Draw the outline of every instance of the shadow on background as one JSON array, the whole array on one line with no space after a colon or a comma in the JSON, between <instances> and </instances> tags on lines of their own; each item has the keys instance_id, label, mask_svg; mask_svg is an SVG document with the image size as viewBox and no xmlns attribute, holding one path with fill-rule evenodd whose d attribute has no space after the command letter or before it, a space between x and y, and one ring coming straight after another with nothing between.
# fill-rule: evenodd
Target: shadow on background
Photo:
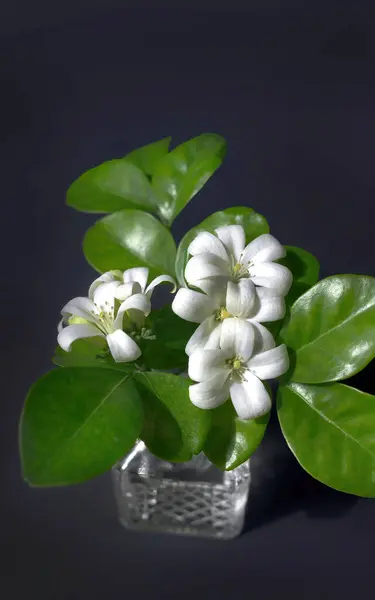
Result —
<instances>
[{"instance_id":1,"label":"shadow on background","mask_svg":"<svg viewBox=\"0 0 375 600\"><path fill-rule=\"evenodd\" d=\"M357 502L358 498L352 495L342 493L332 489L317 481L303 470L289 449L282 435L275 410L273 410L264 441L251 459L251 486L246 520L244 529L244 533L295 512L304 511L310 518L337 518L342 516L353 508ZM373 361L362 372L343 382L370 394L375 394L375 361Z\"/></svg>"},{"instance_id":2,"label":"shadow on background","mask_svg":"<svg viewBox=\"0 0 375 600\"><path fill-rule=\"evenodd\" d=\"M339 492L327 487L310 476L299 464L287 445L282 435L276 414L273 413L263 442L251 460L251 484L247 514L245 522L244 533L251 530L296 512L305 511L308 516L315 518L331 518L340 517L351 509L357 503L357 497Z\"/></svg>"}]
</instances>

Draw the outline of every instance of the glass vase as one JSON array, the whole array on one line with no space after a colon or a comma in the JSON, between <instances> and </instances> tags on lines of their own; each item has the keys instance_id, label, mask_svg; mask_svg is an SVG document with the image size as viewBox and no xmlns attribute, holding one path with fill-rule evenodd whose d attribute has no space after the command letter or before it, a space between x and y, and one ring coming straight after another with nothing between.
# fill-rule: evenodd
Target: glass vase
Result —
<instances>
[{"instance_id":1,"label":"glass vase","mask_svg":"<svg viewBox=\"0 0 375 600\"><path fill-rule=\"evenodd\" d=\"M243 527L250 484L250 460L231 471L224 472L217 468L201 453L186 463L171 463L157 458L148 450L143 442L138 442L132 451L112 469L113 480L120 521L126 528L154 532L162 532L223 539L230 539L239 535Z\"/></svg>"}]
</instances>

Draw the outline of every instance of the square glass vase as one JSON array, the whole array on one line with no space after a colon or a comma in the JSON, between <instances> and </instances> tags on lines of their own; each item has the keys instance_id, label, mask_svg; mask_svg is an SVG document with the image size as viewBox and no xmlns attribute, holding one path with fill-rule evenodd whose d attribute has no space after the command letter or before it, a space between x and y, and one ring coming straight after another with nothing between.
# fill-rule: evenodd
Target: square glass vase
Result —
<instances>
[{"instance_id":1,"label":"square glass vase","mask_svg":"<svg viewBox=\"0 0 375 600\"><path fill-rule=\"evenodd\" d=\"M201 453L186 463L171 463L155 457L146 447L143 442L138 442L130 453L112 468L114 488L120 522L128 529L143 531L171 533L210 538L231 539L239 535L243 528L246 509L250 486L250 460L231 471L224 472L217 468Z\"/></svg>"}]
</instances>

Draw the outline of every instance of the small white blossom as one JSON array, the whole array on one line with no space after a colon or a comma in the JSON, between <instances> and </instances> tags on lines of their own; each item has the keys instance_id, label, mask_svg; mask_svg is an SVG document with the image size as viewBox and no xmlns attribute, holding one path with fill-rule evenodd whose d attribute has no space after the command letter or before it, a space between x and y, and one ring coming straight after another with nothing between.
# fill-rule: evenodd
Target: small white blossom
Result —
<instances>
[{"instance_id":1,"label":"small white blossom","mask_svg":"<svg viewBox=\"0 0 375 600\"><path fill-rule=\"evenodd\" d=\"M91 285L89 289L89 297L93 298L94 291L103 283L115 282L117 287L116 292L116 298L120 299L125 299L136 293L140 293L145 294L150 299L154 288L161 283L166 282L173 284L172 294L176 288L175 280L169 275L161 275L157 277L147 286L149 271L147 267L134 267L122 272L118 270L109 271L97 278Z\"/></svg>"},{"instance_id":2,"label":"small white blossom","mask_svg":"<svg viewBox=\"0 0 375 600\"><path fill-rule=\"evenodd\" d=\"M61 312L63 318L59 324L58 343L66 351L70 351L72 343L78 339L99 336L105 338L112 356L116 362L129 362L137 359L141 354L141 350L133 339L130 334L142 326L151 309L150 297L155 286L162 282L167 281L175 284L174 280L168 275L163 275L156 278L147 286L148 268L133 268L122 273L118 270L105 273L95 280L89 290L89 297L77 297L64 306Z\"/></svg>"},{"instance_id":3,"label":"small white blossom","mask_svg":"<svg viewBox=\"0 0 375 600\"><path fill-rule=\"evenodd\" d=\"M250 279L241 279L237 282L230 281L226 284L211 289L210 295L186 288L181 288L173 299L172 310L183 319L200 324L186 345L186 352L189 356L198 348L218 348L223 320L232 317L237 317L239 322L238 326L240 335L241 323L251 323L254 329L254 334L258 340L259 352L263 346L268 346L268 339L273 339L271 333L260 323L280 320L285 315L285 301L283 296L277 295L272 289L262 288L256 288ZM248 329L245 325L245 334Z\"/></svg>"},{"instance_id":4,"label":"small white blossom","mask_svg":"<svg viewBox=\"0 0 375 600\"><path fill-rule=\"evenodd\" d=\"M288 268L272 261L277 260L285 256L285 248L270 234L261 235L245 246L245 233L243 227L239 225L222 226L215 230L215 235L208 232L200 232L190 245L187 252L192 256L186 265L185 276L187 283L210 294L213 288L228 281L237 282L244 278L251 280L255 285L271 289L277 294L284 296L288 293L292 280L292 275Z\"/></svg>"},{"instance_id":5,"label":"small white blossom","mask_svg":"<svg viewBox=\"0 0 375 600\"><path fill-rule=\"evenodd\" d=\"M257 418L267 413L271 407L271 399L262 381L275 378L285 373L289 367L288 353L284 343L276 348L273 340L259 352L254 335L254 330L250 323L242 323L237 319L228 318L222 323L219 349L198 349L189 358L188 376L199 383L189 386L189 393L192 403L202 409L212 409L222 404L230 397L238 416L244 420Z\"/></svg>"}]
</instances>

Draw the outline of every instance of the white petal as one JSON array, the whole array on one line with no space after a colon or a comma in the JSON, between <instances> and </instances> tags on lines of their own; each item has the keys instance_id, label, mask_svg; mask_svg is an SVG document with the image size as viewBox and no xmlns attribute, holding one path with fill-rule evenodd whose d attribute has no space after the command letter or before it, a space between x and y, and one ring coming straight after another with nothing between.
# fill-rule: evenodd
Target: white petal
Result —
<instances>
[{"instance_id":1,"label":"white petal","mask_svg":"<svg viewBox=\"0 0 375 600\"><path fill-rule=\"evenodd\" d=\"M226 299L226 294L227 280L225 277L224 281L221 277L217 278L213 278L212 280L205 280L206 282L209 281L211 282L209 289L206 293L215 305L215 307L225 307Z\"/></svg>"},{"instance_id":2,"label":"white petal","mask_svg":"<svg viewBox=\"0 0 375 600\"><path fill-rule=\"evenodd\" d=\"M270 234L262 234L247 245L243 252L241 260L242 263L253 262L253 263L260 262L267 262L276 260L284 257L286 253L284 247Z\"/></svg>"},{"instance_id":3,"label":"white petal","mask_svg":"<svg viewBox=\"0 0 375 600\"><path fill-rule=\"evenodd\" d=\"M120 306L118 310L114 324L114 329L122 329L122 324L123 316L124 312L129 310L134 309L141 312L142 314L147 316L151 310L151 304L149 298L144 294L135 294L124 301Z\"/></svg>"},{"instance_id":4,"label":"white petal","mask_svg":"<svg viewBox=\"0 0 375 600\"><path fill-rule=\"evenodd\" d=\"M239 418L245 420L258 418L267 413L268 413L272 406L271 399L264 385L256 376L249 372L246 372L244 381L231 383L230 390L230 394L232 402Z\"/></svg>"},{"instance_id":5,"label":"white petal","mask_svg":"<svg viewBox=\"0 0 375 600\"><path fill-rule=\"evenodd\" d=\"M116 289L122 284L118 281L111 281L113 282L104 283L96 288L93 294L93 299L94 303L99 309L104 310L110 310L113 305L114 307L114 302L116 291Z\"/></svg>"},{"instance_id":6,"label":"white petal","mask_svg":"<svg viewBox=\"0 0 375 600\"><path fill-rule=\"evenodd\" d=\"M225 261L229 261L229 258L225 248L219 239L214 235L208 232L200 232L193 241L188 248L188 253L193 256L203 253L211 253L216 255L220 257Z\"/></svg>"},{"instance_id":7,"label":"white petal","mask_svg":"<svg viewBox=\"0 0 375 600\"><path fill-rule=\"evenodd\" d=\"M188 342L185 348L185 352L189 357L196 349L201 348L212 349L219 348L221 328L221 322L217 321L214 316L212 316L202 322L191 337Z\"/></svg>"},{"instance_id":8,"label":"white petal","mask_svg":"<svg viewBox=\"0 0 375 600\"><path fill-rule=\"evenodd\" d=\"M221 405L229 398L229 385L226 373L221 373L214 376L210 379L194 385L190 385L189 390L189 396L192 403L199 408L204 409L211 409Z\"/></svg>"},{"instance_id":9,"label":"white petal","mask_svg":"<svg viewBox=\"0 0 375 600\"><path fill-rule=\"evenodd\" d=\"M58 325L57 330L58 328L58 333L59 333L63 330L63 326L65 322L63 317L59 322Z\"/></svg>"},{"instance_id":10,"label":"white petal","mask_svg":"<svg viewBox=\"0 0 375 600\"><path fill-rule=\"evenodd\" d=\"M122 275L121 271L108 271L96 279L94 281L90 286L88 294L90 298L93 298L93 295L97 287L103 283L107 283L113 281L120 280L122 279Z\"/></svg>"},{"instance_id":11,"label":"white petal","mask_svg":"<svg viewBox=\"0 0 375 600\"><path fill-rule=\"evenodd\" d=\"M123 279L124 283L133 282L137 282L141 288L141 292L144 292L147 284L148 275L149 271L147 267L136 267L126 270L123 274Z\"/></svg>"},{"instance_id":12,"label":"white petal","mask_svg":"<svg viewBox=\"0 0 375 600\"><path fill-rule=\"evenodd\" d=\"M241 279L237 282L229 281L227 285L226 302L226 309L232 316L245 318L250 317L252 313L254 305L258 300L255 286L250 279Z\"/></svg>"},{"instance_id":13,"label":"white petal","mask_svg":"<svg viewBox=\"0 0 375 600\"><path fill-rule=\"evenodd\" d=\"M84 297L75 297L63 307L60 313L65 317L69 315L74 315L85 319L91 322L96 323L98 318L92 313L96 313L95 305L91 299Z\"/></svg>"},{"instance_id":14,"label":"white petal","mask_svg":"<svg viewBox=\"0 0 375 600\"><path fill-rule=\"evenodd\" d=\"M105 337L94 325L79 324L75 325L70 325L61 330L58 335L57 339L58 343L62 349L68 352L70 349L73 342L78 339L82 339L96 336Z\"/></svg>"},{"instance_id":15,"label":"white petal","mask_svg":"<svg viewBox=\"0 0 375 600\"><path fill-rule=\"evenodd\" d=\"M157 277L146 287L145 294L150 298L155 287L161 283L166 282L171 283L173 286L171 293L175 293L177 286L175 281L171 276L167 275L161 275Z\"/></svg>"},{"instance_id":16,"label":"white petal","mask_svg":"<svg viewBox=\"0 0 375 600\"><path fill-rule=\"evenodd\" d=\"M136 309L142 311L145 315L149 314L151 307L151 303L149 298L144 294L135 294L124 301L120 306L118 312L131 309Z\"/></svg>"},{"instance_id":17,"label":"white petal","mask_svg":"<svg viewBox=\"0 0 375 600\"><path fill-rule=\"evenodd\" d=\"M121 330L114 331L114 333L107 335L106 339L112 356L116 362L129 362L137 359L141 354L141 350L131 337Z\"/></svg>"},{"instance_id":18,"label":"white petal","mask_svg":"<svg viewBox=\"0 0 375 600\"><path fill-rule=\"evenodd\" d=\"M272 322L283 318L285 315L286 308L284 295L276 294L275 290L263 287L257 287L256 289L257 301L254 303L253 308L249 317L253 320L260 322Z\"/></svg>"},{"instance_id":19,"label":"white petal","mask_svg":"<svg viewBox=\"0 0 375 600\"><path fill-rule=\"evenodd\" d=\"M243 227L240 225L229 225L220 227L215 230L216 234L225 246L230 254L235 258L236 262L239 262L242 251L243 252L245 245L245 235Z\"/></svg>"},{"instance_id":20,"label":"white petal","mask_svg":"<svg viewBox=\"0 0 375 600\"><path fill-rule=\"evenodd\" d=\"M128 282L118 286L115 291L115 296L118 300L123 301L125 300L134 294L138 293L142 293L141 286L136 282Z\"/></svg>"},{"instance_id":21,"label":"white petal","mask_svg":"<svg viewBox=\"0 0 375 600\"><path fill-rule=\"evenodd\" d=\"M227 318L222 323L220 342L220 348L224 351L227 358L233 358L238 356L245 361L249 359L252 354L255 340L255 332L251 323L243 319L231 318Z\"/></svg>"},{"instance_id":22,"label":"white petal","mask_svg":"<svg viewBox=\"0 0 375 600\"><path fill-rule=\"evenodd\" d=\"M283 344L277 347L255 355L247 362L248 369L260 379L263 380L272 379L278 377L286 372L289 367L289 358L286 346Z\"/></svg>"},{"instance_id":23,"label":"white petal","mask_svg":"<svg viewBox=\"0 0 375 600\"><path fill-rule=\"evenodd\" d=\"M196 288L198 288L208 296L213 299L214 302L220 306L225 306L226 289L226 285L228 281L228 276L219 276L215 277L197 280L196 283L192 284Z\"/></svg>"},{"instance_id":24,"label":"white petal","mask_svg":"<svg viewBox=\"0 0 375 600\"><path fill-rule=\"evenodd\" d=\"M185 288L179 289L174 298L172 304L172 308L173 312L183 319L196 323L202 323L207 318L211 316L215 311L219 307L205 294Z\"/></svg>"},{"instance_id":25,"label":"white petal","mask_svg":"<svg viewBox=\"0 0 375 600\"><path fill-rule=\"evenodd\" d=\"M213 376L225 371L227 378L230 373L228 368L225 363L226 358L221 349L212 349L208 350L204 349L198 349L189 356L188 373L190 378L195 381L201 382L211 378Z\"/></svg>"},{"instance_id":26,"label":"white petal","mask_svg":"<svg viewBox=\"0 0 375 600\"><path fill-rule=\"evenodd\" d=\"M275 341L270 331L265 327L259 323L250 319L248 320L252 325L255 331L255 339L254 343L253 354L257 354L264 351L269 350L275 347Z\"/></svg>"},{"instance_id":27,"label":"white petal","mask_svg":"<svg viewBox=\"0 0 375 600\"><path fill-rule=\"evenodd\" d=\"M256 263L249 268L250 277L255 285L262 286L273 290L280 295L286 295L290 288L292 281L292 274L288 268L280 264L271 262L265 262L263 263Z\"/></svg>"},{"instance_id":28,"label":"white petal","mask_svg":"<svg viewBox=\"0 0 375 600\"><path fill-rule=\"evenodd\" d=\"M196 285L201 280L219 277L226 281L230 275L229 263L225 262L223 259L212 253L202 253L191 258L188 262L185 269L185 277L187 282L192 285Z\"/></svg>"}]
</instances>

